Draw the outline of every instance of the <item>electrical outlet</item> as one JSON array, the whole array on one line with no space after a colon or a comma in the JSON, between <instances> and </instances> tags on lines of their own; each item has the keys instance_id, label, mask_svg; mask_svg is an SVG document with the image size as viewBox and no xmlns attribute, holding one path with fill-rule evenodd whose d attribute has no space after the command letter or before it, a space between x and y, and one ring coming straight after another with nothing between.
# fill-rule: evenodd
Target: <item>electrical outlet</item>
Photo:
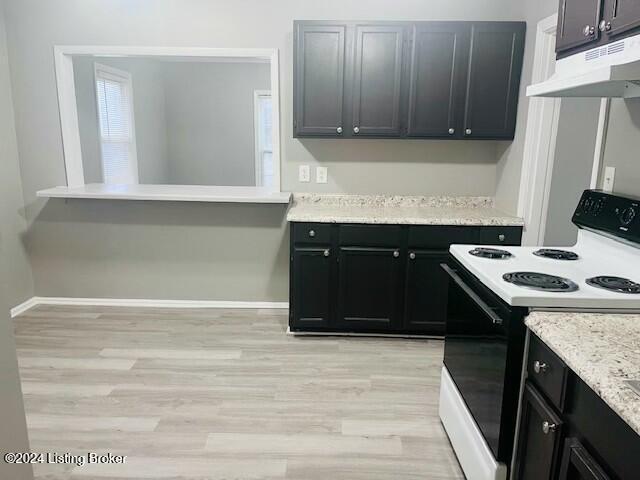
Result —
<instances>
[{"instance_id":1,"label":"electrical outlet","mask_svg":"<svg viewBox=\"0 0 640 480\"><path fill-rule=\"evenodd\" d=\"M299 182L303 182L306 183L310 182L310 169L309 165L300 165L299 168L299 176L298 178Z\"/></svg>"},{"instance_id":2,"label":"electrical outlet","mask_svg":"<svg viewBox=\"0 0 640 480\"><path fill-rule=\"evenodd\" d=\"M603 184L603 190L606 192L613 192L615 177L615 167L606 167L605 170Z\"/></svg>"},{"instance_id":3,"label":"electrical outlet","mask_svg":"<svg viewBox=\"0 0 640 480\"><path fill-rule=\"evenodd\" d=\"M320 167L316 167L316 182L320 184L326 184L327 182L328 176L327 167L322 167L318 166Z\"/></svg>"}]
</instances>

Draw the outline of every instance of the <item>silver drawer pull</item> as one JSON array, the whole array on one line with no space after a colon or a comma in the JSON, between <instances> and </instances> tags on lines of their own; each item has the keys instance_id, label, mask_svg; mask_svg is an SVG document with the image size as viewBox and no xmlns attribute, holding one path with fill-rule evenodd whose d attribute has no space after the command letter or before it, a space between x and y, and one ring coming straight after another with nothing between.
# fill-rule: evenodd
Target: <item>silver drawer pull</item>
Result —
<instances>
[{"instance_id":1,"label":"silver drawer pull","mask_svg":"<svg viewBox=\"0 0 640 480\"><path fill-rule=\"evenodd\" d=\"M325 249L323 253L325 257L329 257L330 255L330 251L329 249Z\"/></svg>"},{"instance_id":2,"label":"silver drawer pull","mask_svg":"<svg viewBox=\"0 0 640 480\"><path fill-rule=\"evenodd\" d=\"M309 237L313 237L312 238L316 236L316 232L314 230L310 230L308 233Z\"/></svg>"},{"instance_id":3,"label":"silver drawer pull","mask_svg":"<svg viewBox=\"0 0 640 480\"><path fill-rule=\"evenodd\" d=\"M540 373L544 373L546 372L548 368L547 364L541 362L536 360L533 365L535 373L539 374Z\"/></svg>"},{"instance_id":4,"label":"silver drawer pull","mask_svg":"<svg viewBox=\"0 0 640 480\"><path fill-rule=\"evenodd\" d=\"M498 238L500 242L504 242L506 238L507 237L503 234L500 234L498 237Z\"/></svg>"},{"instance_id":5,"label":"silver drawer pull","mask_svg":"<svg viewBox=\"0 0 640 480\"><path fill-rule=\"evenodd\" d=\"M396 258L398 258L400 256L400 252L397 250L396 249L393 253L393 257Z\"/></svg>"},{"instance_id":6,"label":"silver drawer pull","mask_svg":"<svg viewBox=\"0 0 640 480\"><path fill-rule=\"evenodd\" d=\"M415 260L416 256L417 255L413 252L412 251L409 255L409 257L411 260Z\"/></svg>"},{"instance_id":7,"label":"silver drawer pull","mask_svg":"<svg viewBox=\"0 0 640 480\"><path fill-rule=\"evenodd\" d=\"M549 421L544 421L542 424L542 430L545 435L549 434L550 433L554 433L557 429L557 425L552 423L547 422Z\"/></svg>"}]
</instances>

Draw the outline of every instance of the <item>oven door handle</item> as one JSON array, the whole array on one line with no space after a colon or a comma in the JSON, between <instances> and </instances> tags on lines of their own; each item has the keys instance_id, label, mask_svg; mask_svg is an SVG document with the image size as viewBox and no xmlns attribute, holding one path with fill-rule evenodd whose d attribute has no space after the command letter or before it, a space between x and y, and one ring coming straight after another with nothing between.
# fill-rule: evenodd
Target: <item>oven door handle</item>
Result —
<instances>
[{"instance_id":1,"label":"oven door handle","mask_svg":"<svg viewBox=\"0 0 640 480\"><path fill-rule=\"evenodd\" d=\"M441 264L441 267L462 290L471 298L492 321L496 325L503 325L503 319L497 314L471 289L457 273L456 271L446 264Z\"/></svg>"}]
</instances>

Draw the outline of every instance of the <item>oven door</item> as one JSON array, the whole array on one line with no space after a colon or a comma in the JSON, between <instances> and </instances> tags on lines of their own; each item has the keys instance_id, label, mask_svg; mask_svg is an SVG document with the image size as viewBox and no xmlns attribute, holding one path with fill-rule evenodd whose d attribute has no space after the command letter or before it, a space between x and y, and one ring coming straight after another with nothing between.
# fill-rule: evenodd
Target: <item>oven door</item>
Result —
<instances>
[{"instance_id":1,"label":"oven door","mask_svg":"<svg viewBox=\"0 0 640 480\"><path fill-rule=\"evenodd\" d=\"M510 315L498 302L497 297L493 298L470 274L443 264L442 268L447 272L450 278L444 354L444 363L457 388L493 454L497 461L508 462L507 458L500 458L501 429L508 348L508 337L507 326Z\"/></svg>"}]
</instances>

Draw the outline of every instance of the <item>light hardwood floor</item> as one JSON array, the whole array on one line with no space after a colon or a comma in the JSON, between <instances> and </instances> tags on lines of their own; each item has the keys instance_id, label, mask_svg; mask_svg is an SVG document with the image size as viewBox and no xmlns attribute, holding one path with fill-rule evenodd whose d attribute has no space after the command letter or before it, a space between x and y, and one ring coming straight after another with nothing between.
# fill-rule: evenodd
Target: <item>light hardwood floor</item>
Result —
<instances>
[{"instance_id":1,"label":"light hardwood floor","mask_svg":"<svg viewBox=\"0 0 640 480\"><path fill-rule=\"evenodd\" d=\"M56 480L111 479L227 479L353 480L458 479L463 477L437 415L439 380L443 344L437 340L295 337L285 335L287 319L285 310L192 310L57 306L35 308L15 319L16 339L32 452L83 453L92 452L128 455L124 465L35 465L36 478Z\"/></svg>"}]
</instances>

